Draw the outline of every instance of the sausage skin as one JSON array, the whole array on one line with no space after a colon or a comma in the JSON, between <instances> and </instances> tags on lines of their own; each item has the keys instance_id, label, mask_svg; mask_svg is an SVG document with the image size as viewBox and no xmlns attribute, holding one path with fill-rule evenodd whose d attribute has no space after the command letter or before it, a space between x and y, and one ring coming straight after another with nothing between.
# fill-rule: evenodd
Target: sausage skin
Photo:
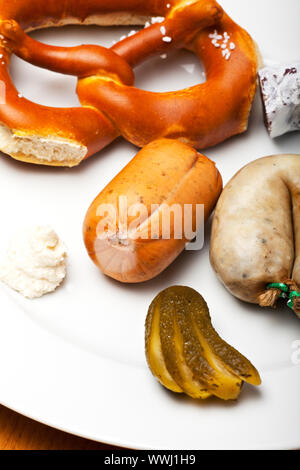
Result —
<instances>
[{"instance_id":1,"label":"sausage skin","mask_svg":"<svg viewBox=\"0 0 300 470\"><path fill-rule=\"evenodd\" d=\"M171 227L169 240L162 236L162 222L164 215L163 209L176 205L183 209L183 204L192 204L191 219L192 226L196 229L196 204L204 204L204 216L206 220L213 210L222 189L222 179L213 162L188 145L178 141L169 139L160 139L145 146L96 198L88 210L84 223L83 231L85 244L89 255L96 265L107 275L121 282L134 283L146 281L153 278L163 271L179 254L185 247L187 240L184 236L178 240ZM147 214L143 213L136 224L137 214L128 210L127 224L128 232L124 232L124 218L121 214L120 197L126 202L128 209L142 206L147 209ZM107 206L114 208L117 213L115 234L108 227L113 225L113 214L104 213L101 208ZM158 232L152 232L153 227L159 227ZM180 225L184 223L180 218Z\"/></svg>"},{"instance_id":2,"label":"sausage skin","mask_svg":"<svg viewBox=\"0 0 300 470\"><path fill-rule=\"evenodd\" d=\"M218 202L213 221L210 251L211 264L218 277L225 287L237 298L250 303L261 303L260 298L266 292L266 288L269 283L285 282L292 279L296 285L300 286L300 155L274 155L254 161L242 168L230 181L226 186Z\"/></svg>"}]
</instances>

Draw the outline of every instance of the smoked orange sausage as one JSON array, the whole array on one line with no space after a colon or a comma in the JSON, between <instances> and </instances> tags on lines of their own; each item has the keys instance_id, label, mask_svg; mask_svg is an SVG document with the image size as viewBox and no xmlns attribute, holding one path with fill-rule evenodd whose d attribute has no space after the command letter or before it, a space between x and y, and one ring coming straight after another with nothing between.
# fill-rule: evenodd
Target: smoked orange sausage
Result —
<instances>
[{"instance_id":1,"label":"smoked orange sausage","mask_svg":"<svg viewBox=\"0 0 300 470\"><path fill-rule=\"evenodd\" d=\"M158 275L181 253L187 243L195 236L194 232L201 227L197 218L199 206L204 207L204 221L208 218L214 207L222 189L222 179L214 163L191 147L179 141L168 139L160 139L147 145L133 159L108 185L97 197L88 210L84 224L84 239L87 250L94 263L107 275L122 282L133 283L146 281ZM190 235L184 230L187 226L191 227Z\"/></svg>"}]
</instances>

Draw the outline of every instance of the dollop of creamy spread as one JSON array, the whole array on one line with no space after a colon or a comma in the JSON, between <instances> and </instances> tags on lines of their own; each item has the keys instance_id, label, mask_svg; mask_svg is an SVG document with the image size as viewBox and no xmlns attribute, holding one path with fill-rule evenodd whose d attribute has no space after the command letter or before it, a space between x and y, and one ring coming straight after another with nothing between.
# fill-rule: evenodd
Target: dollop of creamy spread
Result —
<instances>
[{"instance_id":1,"label":"dollop of creamy spread","mask_svg":"<svg viewBox=\"0 0 300 470\"><path fill-rule=\"evenodd\" d=\"M0 265L0 280L7 284L11 288L31 299L40 297L55 290L62 282L66 275L66 247L52 228L48 226L38 226L33 228L20 231L13 237L7 251L6 257Z\"/></svg>"}]
</instances>

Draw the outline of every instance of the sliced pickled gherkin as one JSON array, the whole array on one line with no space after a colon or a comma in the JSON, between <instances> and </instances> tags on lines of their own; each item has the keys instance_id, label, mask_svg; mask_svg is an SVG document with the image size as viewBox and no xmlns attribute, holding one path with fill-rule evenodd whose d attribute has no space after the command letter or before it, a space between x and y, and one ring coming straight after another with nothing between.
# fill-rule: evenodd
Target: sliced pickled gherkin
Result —
<instances>
[{"instance_id":1,"label":"sliced pickled gherkin","mask_svg":"<svg viewBox=\"0 0 300 470\"><path fill-rule=\"evenodd\" d=\"M215 356L216 361L221 362L222 366L230 372L236 375L242 380L254 385L260 385L261 380L258 372L248 359L227 343L221 338L213 327L210 316L208 307L202 296L197 291L190 289L189 300L193 314L192 317L193 324L198 335L199 340L202 344L203 348L207 351L207 354L211 354Z\"/></svg>"},{"instance_id":2,"label":"sliced pickled gherkin","mask_svg":"<svg viewBox=\"0 0 300 470\"><path fill-rule=\"evenodd\" d=\"M207 389L206 384L201 381L199 377L193 376L192 372L186 364L184 356L184 343L179 331L176 316L176 308L173 301L163 295L160 301L160 333L162 352L167 370L174 380L181 388L184 392L194 398L207 398L210 394Z\"/></svg>"},{"instance_id":3,"label":"sliced pickled gherkin","mask_svg":"<svg viewBox=\"0 0 300 470\"><path fill-rule=\"evenodd\" d=\"M246 358L220 338L213 328L207 304L199 293L189 287L179 286L173 286L163 291L155 298L150 306L146 322L146 355L149 366L152 372L165 387L176 392L183 392L194 398L206 398L213 395L225 400L238 398L244 380L256 386L260 384L260 376L256 369Z\"/></svg>"},{"instance_id":4,"label":"sliced pickled gherkin","mask_svg":"<svg viewBox=\"0 0 300 470\"><path fill-rule=\"evenodd\" d=\"M197 332L193 323L193 319L191 313L191 307L190 303L186 301L184 307L177 310L177 316L180 327L180 332L183 338L185 345L185 351L184 358L188 366L192 371L194 376L201 377L205 374L208 390L210 390L212 394L222 399L235 398L239 395L242 382L239 378L225 370L223 371L221 367L208 352L205 346L199 339ZM203 363L205 363L207 367L203 368Z\"/></svg>"},{"instance_id":5,"label":"sliced pickled gherkin","mask_svg":"<svg viewBox=\"0 0 300 470\"><path fill-rule=\"evenodd\" d=\"M162 352L160 336L160 299L157 299L157 302L152 303L149 309L146 321L146 356L148 363L150 369L160 382L163 385L170 390L181 394L183 391L177 384L167 370Z\"/></svg>"}]
</instances>

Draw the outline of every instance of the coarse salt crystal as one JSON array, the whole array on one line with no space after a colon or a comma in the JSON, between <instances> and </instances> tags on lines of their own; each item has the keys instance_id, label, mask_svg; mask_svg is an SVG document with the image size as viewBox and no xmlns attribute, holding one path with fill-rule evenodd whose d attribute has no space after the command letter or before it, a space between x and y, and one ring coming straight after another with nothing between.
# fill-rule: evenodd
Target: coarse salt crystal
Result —
<instances>
[{"instance_id":1,"label":"coarse salt crystal","mask_svg":"<svg viewBox=\"0 0 300 470\"><path fill-rule=\"evenodd\" d=\"M227 60L230 58L231 54L229 50L227 49L223 50L222 53L223 57Z\"/></svg>"},{"instance_id":2,"label":"coarse salt crystal","mask_svg":"<svg viewBox=\"0 0 300 470\"><path fill-rule=\"evenodd\" d=\"M151 23L153 24L157 23L161 23L166 19L163 17L152 17L151 19Z\"/></svg>"},{"instance_id":3,"label":"coarse salt crystal","mask_svg":"<svg viewBox=\"0 0 300 470\"><path fill-rule=\"evenodd\" d=\"M166 35L166 28L163 26L162 27L161 25L160 30L163 35Z\"/></svg>"},{"instance_id":4,"label":"coarse salt crystal","mask_svg":"<svg viewBox=\"0 0 300 470\"><path fill-rule=\"evenodd\" d=\"M230 36L226 31L222 34L224 35L219 35L217 30L214 30L214 33L209 34L209 38L213 39L211 40L212 44L217 48L221 47L222 51L222 55L227 61L231 57L231 53L230 50L233 51L236 47L234 43L232 41L228 46L228 42L230 38ZM222 44L219 44L218 40L222 40Z\"/></svg>"},{"instance_id":5,"label":"coarse salt crystal","mask_svg":"<svg viewBox=\"0 0 300 470\"><path fill-rule=\"evenodd\" d=\"M163 41L168 43L172 42L172 38L168 36L164 36L162 39Z\"/></svg>"},{"instance_id":6,"label":"coarse salt crystal","mask_svg":"<svg viewBox=\"0 0 300 470\"><path fill-rule=\"evenodd\" d=\"M223 36L218 34L217 30L215 30L214 33L210 34L209 33L209 38L216 40L220 40L223 39Z\"/></svg>"},{"instance_id":7,"label":"coarse salt crystal","mask_svg":"<svg viewBox=\"0 0 300 470\"><path fill-rule=\"evenodd\" d=\"M215 29L214 33L209 34L209 38L216 39L217 39L218 34L216 30Z\"/></svg>"}]
</instances>

